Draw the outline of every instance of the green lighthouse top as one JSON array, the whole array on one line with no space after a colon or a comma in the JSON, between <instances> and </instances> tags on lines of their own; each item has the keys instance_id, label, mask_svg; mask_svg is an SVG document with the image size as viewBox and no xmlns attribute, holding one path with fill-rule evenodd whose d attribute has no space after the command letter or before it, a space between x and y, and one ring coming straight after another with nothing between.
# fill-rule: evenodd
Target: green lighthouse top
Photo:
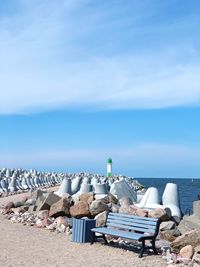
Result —
<instances>
[{"instance_id":1,"label":"green lighthouse top","mask_svg":"<svg viewBox=\"0 0 200 267\"><path fill-rule=\"evenodd\" d=\"M108 163L112 164L110 163L112 163L112 159L110 157L107 162Z\"/></svg>"}]
</instances>

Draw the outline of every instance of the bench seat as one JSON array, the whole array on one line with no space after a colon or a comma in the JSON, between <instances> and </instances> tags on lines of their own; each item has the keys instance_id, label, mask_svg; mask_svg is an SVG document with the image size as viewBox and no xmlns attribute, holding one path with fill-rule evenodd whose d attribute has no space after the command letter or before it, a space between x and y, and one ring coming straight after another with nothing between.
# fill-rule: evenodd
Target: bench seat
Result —
<instances>
[{"instance_id":1,"label":"bench seat","mask_svg":"<svg viewBox=\"0 0 200 267\"><path fill-rule=\"evenodd\" d=\"M102 234L110 235L112 236L116 236L128 239L133 239L138 241L142 239L140 238L144 238L150 235L146 234L148 235L143 234L135 233L127 231L117 230L119 229L114 229L103 227L99 227L91 229L92 232L96 232Z\"/></svg>"}]
</instances>

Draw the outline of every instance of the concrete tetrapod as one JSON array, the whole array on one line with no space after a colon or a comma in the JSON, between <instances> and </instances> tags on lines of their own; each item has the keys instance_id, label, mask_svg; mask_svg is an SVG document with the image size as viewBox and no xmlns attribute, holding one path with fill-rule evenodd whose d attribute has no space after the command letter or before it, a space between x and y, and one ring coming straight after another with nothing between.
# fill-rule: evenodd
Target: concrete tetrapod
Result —
<instances>
[{"instance_id":1,"label":"concrete tetrapod","mask_svg":"<svg viewBox=\"0 0 200 267\"><path fill-rule=\"evenodd\" d=\"M177 184L173 183L167 183L167 184L164 191L162 198L162 203L165 208L169 208L171 211L171 215L174 219L175 221L179 223L181 219L182 216L180 206L180 201Z\"/></svg>"},{"instance_id":2,"label":"concrete tetrapod","mask_svg":"<svg viewBox=\"0 0 200 267\"><path fill-rule=\"evenodd\" d=\"M54 193L60 196L65 193L71 194L71 179L68 178L64 178L60 186L58 191L57 191Z\"/></svg>"},{"instance_id":3,"label":"concrete tetrapod","mask_svg":"<svg viewBox=\"0 0 200 267\"><path fill-rule=\"evenodd\" d=\"M78 194L89 193L89 192L93 192L93 188L92 184L90 184L82 183L79 192L78 190Z\"/></svg>"},{"instance_id":4,"label":"concrete tetrapod","mask_svg":"<svg viewBox=\"0 0 200 267\"><path fill-rule=\"evenodd\" d=\"M22 177L22 183L21 181L22 187L22 188L26 190L27 189L29 189L29 186L28 185L25 177Z\"/></svg>"},{"instance_id":5,"label":"concrete tetrapod","mask_svg":"<svg viewBox=\"0 0 200 267\"><path fill-rule=\"evenodd\" d=\"M3 191L7 193L8 191L8 186L6 180L6 178L2 179L0 183L3 190Z\"/></svg>"},{"instance_id":6,"label":"concrete tetrapod","mask_svg":"<svg viewBox=\"0 0 200 267\"><path fill-rule=\"evenodd\" d=\"M97 183L95 186L95 193L98 194L108 194L107 185L105 183L99 184L101 183Z\"/></svg>"},{"instance_id":7,"label":"concrete tetrapod","mask_svg":"<svg viewBox=\"0 0 200 267\"><path fill-rule=\"evenodd\" d=\"M77 176L73 179L72 180L72 189L71 187L72 194L76 194L80 189L81 184L82 180L83 179L79 176Z\"/></svg>"},{"instance_id":8,"label":"concrete tetrapod","mask_svg":"<svg viewBox=\"0 0 200 267\"><path fill-rule=\"evenodd\" d=\"M126 197L130 198L131 201L135 203L137 200L137 192L133 189L130 186L125 180L124 178L120 179L122 180L116 181L112 184L110 189L110 193L117 196L118 200L119 199L126 196Z\"/></svg>"},{"instance_id":9,"label":"concrete tetrapod","mask_svg":"<svg viewBox=\"0 0 200 267\"><path fill-rule=\"evenodd\" d=\"M159 194L158 189L154 187L149 187L145 193L143 197L139 203L135 205L141 208L153 208L160 207Z\"/></svg>"},{"instance_id":10,"label":"concrete tetrapod","mask_svg":"<svg viewBox=\"0 0 200 267\"><path fill-rule=\"evenodd\" d=\"M10 182L8 188L10 192L14 192L18 190L17 189L16 184L17 186L16 182L16 178L13 177Z\"/></svg>"}]
</instances>

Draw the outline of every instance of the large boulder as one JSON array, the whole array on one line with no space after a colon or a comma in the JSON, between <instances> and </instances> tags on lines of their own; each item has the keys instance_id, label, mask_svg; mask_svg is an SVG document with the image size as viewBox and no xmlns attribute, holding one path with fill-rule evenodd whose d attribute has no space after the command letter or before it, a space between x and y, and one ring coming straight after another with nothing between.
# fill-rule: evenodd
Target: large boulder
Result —
<instances>
[{"instance_id":1,"label":"large boulder","mask_svg":"<svg viewBox=\"0 0 200 267\"><path fill-rule=\"evenodd\" d=\"M91 202L94 201L95 197L95 194L92 192L88 192L90 193L84 193L79 196L79 200L82 201L87 202L89 204L93 203Z\"/></svg>"},{"instance_id":2,"label":"large boulder","mask_svg":"<svg viewBox=\"0 0 200 267\"><path fill-rule=\"evenodd\" d=\"M87 202L83 201L80 201L78 202L74 205L70 207L70 215L73 217L79 218L84 217L90 217L91 215L89 208L89 206Z\"/></svg>"},{"instance_id":3,"label":"large boulder","mask_svg":"<svg viewBox=\"0 0 200 267\"><path fill-rule=\"evenodd\" d=\"M155 208L157 209L150 210L148 213L148 217L153 218L158 218L162 221L166 221L170 220L170 218L168 214L165 210L160 208Z\"/></svg>"},{"instance_id":4,"label":"large boulder","mask_svg":"<svg viewBox=\"0 0 200 267\"><path fill-rule=\"evenodd\" d=\"M109 204L109 203L113 204L117 204L118 203L118 199L113 195L111 194L109 194L101 198L97 198L100 199L101 199L106 203L104 204Z\"/></svg>"},{"instance_id":5,"label":"large boulder","mask_svg":"<svg viewBox=\"0 0 200 267\"><path fill-rule=\"evenodd\" d=\"M192 259L194 263L195 262L197 265L195 266L200 266L200 245L194 248L194 254Z\"/></svg>"},{"instance_id":6,"label":"large boulder","mask_svg":"<svg viewBox=\"0 0 200 267\"><path fill-rule=\"evenodd\" d=\"M179 222L178 229L180 230L181 234L183 234L196 229L200 231L200 222L198 218L194 215L190 215L192 216L184 216L180 223Z\"/></svg>"},{"instance_id":7,"label":"large boulder","mask_svg":"<svg viewBox=\"0 0 200 267\"><path fill-rule=\"evenodd\" d=\"M47 191L44 191L40 189L36 189L38 190L31 192L31 198L37 200L39 198L43 199L42 198L44 199L45 197L45 193L46 195Z\"/></svg>"},{"instance_id":8,"label":"large boulder","mask_svg":"<svg viewBox=\"0 0 200 267\"><path fill-rule=\"evenodd\" d=\"M108 211L109 210L109 206L105 203L103 199L97 199L99 200L94 200L90 205L89 210L90 208L90 212L92 216L95 216L100 213L104 211Z\"/></svg>"},{"instance_id":9,"label":"large boulder","mask_svg":"<svg viewBox=\"0 0 200 267\"><path fill-rule=\"evenodd\" d=\"M129 214L129 208L132 203L131 199L128 197L125 196L119 199L120 208L119 209L119 213L125 214Z\"/></svg>"},{"instance_id":10,"label":"large boulder","mask_svg":"<svg viewBox=\"0 0 200 267\"><path fill-rule=\"evenodd\" d=\"M180 250L180 252L179 253L182 258L186 258L191 259L194 253L194 250L193 246L189 245L188 245L184 247Z\"/></svg>"},{"instance_id":11,"label":"large boulder","mask_svg":"<svg viewBox=\"0 0 200 267\"><path fill-rule=\"evenodd\" d=\"M180 231L176 228L175 229L171 229L162 231L161 230L160 235L162 238L171 242L175 240L177 237L181 235Z\"/></svg>"},{"instance_id":12,"label":"large boulder","mask_svg":"<svg viewBox=\"0 0 200 267\"><path fill-rule=\"evenodd\" d=\"M179 250L185 246L190 245L192 245L194 247L200 244L200 232L197 230L193 230L191 231L190 231L178 237L173 241L171 245L173 249L178 250Z\"/></svg>"},{"instance_id":13,"label":"large boulder","mask_svg":"<svg viewBox=\"0 0 200 267\"><path fill-rule=\"evenodd\" d=\"M127 213L141 217L148 217L148 211L144 209L138 207L134 205L130 205L129 208L129 212Z\"/></svg>"},{"instance_id":14,"label":"large boulder","mask_svg":"<svg viewBox=\"0 0 200 267\"><path fill-rule=\"evenodd\" d=\"M105 226L107 217L108 211L103 211L103 212L95 216L96 224L97 227L101 227Z\"/></svg>"},{"instance_id":15,"label":"large boulder","mask_svg":"<svg viewBox=\"0 0 200 267\"><path fill-rule=\"evenodd\" d=\"M166 221L168 222L163 222L161 223L159 229L161 230L159 231L164 231L173 229L177 226L176 225L174 221Z\"/></svg>"},{"instance_id":16,"label":"large boulder","mask_svg":"<svg viewBox=\"0 0 200 267\"><path fill-rule=\"evenodd\" d=\"M49 193L48 193L44 199L45 200L40 201L37 206L37 210L36 208L37 211L44 210L50 210L50 207L55 203L57 202L62 198L52 192L51 192Z\"/></svg>"},{"instance_id":17,"label":"large boulder","mask_svg":"<svg viewBox=\"0 0 200 267\"><path fill-rule=\"evenodd\" d=\"M60 216L70 216L70 210L71 202L70 198L61 198L60 200L53 204L50 208L49 216L52 217L56 218Z\"/></svg>"},{"instance_id":18,"label":"large boulder","mask_svg":"<svg viewBox=\"0 0 200 267\"><path fill-rule=\"evenodd\" d=\"M75 204L79 202L80 201L80 197L78 193L76 194L75 194L71 196L73 201Z\"/></svg>"},{"instance_id":19,"label":"large boulder","mask_svg":"<svg viewBox=\"0 0 200 267\"><path fill-rule=\"evenodd\" d=\"M120 206L130 206L132 203L131 199L128 197L125 196L121 198L120 197L119 202Z\"/></svg>"}]
</instances>

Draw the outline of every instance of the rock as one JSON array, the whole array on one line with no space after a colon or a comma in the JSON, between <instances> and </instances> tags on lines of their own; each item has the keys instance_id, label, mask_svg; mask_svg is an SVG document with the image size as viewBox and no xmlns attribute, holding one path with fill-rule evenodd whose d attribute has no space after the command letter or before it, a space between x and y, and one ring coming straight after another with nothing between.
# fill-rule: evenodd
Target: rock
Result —
<instances>
[{"instance_id":1,"label":"rock","mask_svg":"<svg viewBox=\"0 0 200 267\"><path fill-rule=\"evenodd\" d=\"M95 216L96 222L96 227L105 226L106 221L107 217L108 211L103 211L103 212Z\"/></svg>"},{"instance_id":2,"label":"rock","mask_svg":"<svg viewBox=\"0 0 200 267\"><path fill-rule=\"evenodd\" d=\"M42 219L43 220L48 218L49 216L49 210L44 210L40 211L37 215L38 219Z\"/></svg>"},{"instance_id":3,"label":"rock","mask_svg":"<svg viewBox=\"0 0 200 267\"><path fill-rule=\"evenodd\" d=\"M40 228L44 227L43 222L41 219L38 219L35 224L36 226L36 227Z\"/></svg>"},{"instance_id":4,"label":"rock","mask_svg":"<svg viewBox=\"0 0 200 267\"><path fill-rule=\"evenodd\" d=\"M174 234L169 231L171 230L166 230L168 231L164 231L160 233L160 238L161 238L170 242L172 242L177 238L173 235Z\"/></svg>"},{"instance_id":5,"label":"rock","mask_svg":"<svg viewBox=\"0 0 200 267\"><path fill-rule=\"evenodd\" d=\"M10 221L13 223L18 223L19 221L18 220L18 216L16 215L12 217L11 216Z\"/></svg>"},{"instance_id":6,"label":"rock","mask_svg":"<svg viewBox=\"0 0 200 267\"><path fill-rule=\"evenodd\" d=\"M83 201L80 201L74 205L70 207L70 215L73 217L79 218L84 217L90 217L91 215L89 208L89 207L88 203Z\"/></svg>"},{"instance_id":7,"label":"rock","mask_svg":"<svg viewBox=\"0 0 200 267\"><path fill-rule=\"evenodd\" d=\"M129 214L129 206L127 206L123 205L125 206L120 206L119 209L119 213L125 214Z\"/></svg>"},{"instance_id":8,"label":"rock","mask_svg":"<svg viewBox=\"0 0 200 267\"><path fill-rule=\"evenodd\" d=\"M45 227L49 226L52 222L49 218L45 218L43 221L43 226Z\"/></svg>"},{"instance_id":9,"label":"rock","mask_svg":"<svg viewBox=\"0 0 200 267\"><path fill-rule=\"evenodd\" d=\"M175 226L175 222L171 221L166 221L168 222L162 222L160 225L160 229L159 227L160 231L162 231L174 229L176 225Z\"/></svg>"},{"instance_id":10,"label":"rock","mask_svg":"<svg viewBox=\"0 0 200 267\"><path fill-rule=\"evenodd\" d=\"M198 218L194 215L190 215L192 216L184 216L180 223L179 222L178 229L180 230L181 234L183 234L196 229L200 231L200 222Z\"/></svg>"},{"instance_id":11,"label":"rock","mask_svg":"<svg viewBox=\"0 0 200 267\"><path fill-rule=\"evenodd\" d=\"M37 211L44 210L50 210L50 207L55 203L57 202L62 198L52 192L51 192L47 194L44 200L39 202L37 207Z\"/></svg>"},{"instance_id":12,"label":"rock","mask_svg":"<svg viewBox=\"0 0 200 267\"><path fill-rule=\"evenodd\" d=\"M129 208L129 214L131 214L142 217L148 217L148 211L144 209L142 209L134 205L130 205Z\"/></svg>"},{"instance_id":13,"label":"rock","mask_svg":"<svg viewBox=\"0 0 200 267\"><path fill-rule=\"evenodd\" d=\"M111 194L107 194L109 195L102 195L104 197L101 197L101 195L96 195L95 197L96 197L98 196L99 197L94 199L99 200L101 199L105 204L109 204L109 203L113 204L117 204L118 202L117 198L113 195Z\"/></svg>"},{"instance_id":14,"label":"rock","mask_svg":"<svg viewBox=\"0 0 200 267\"><path fill-rule=\"evenodd\" d=\"M84 193L79 196L80 201L83 201L88 203L89 204L93 203L91 202L94 201L95 197L95 194L92 192L88 192L90 193Z\"/></svg>"},{"instance_id":15,"label":"rock","mask_svg":"<svg viewBox=\"0 0 200 267\"><path fill-rule=\"evenodd\" d=\"M109 199L109 203L116 204L118 204L118 200L114 195L110 194L108 196Z\"/></svg>"},{"instance_id":16,"label":"rock","mask_svg":"<svg viewBox=\"0 0 200 267\"><path fill-rule=\"evenodd\" d=\"M179 253L182 258L187 258L191 259L194 253L194 248L190 245L186 245L188 246L183 247L180 251Z\"/></svg>"},{"instance_id":17,"label":"rock","mask_svg":"<svg viewBox=\"0 0 200 267\"><path fill-rule=\"evenodd\" d=\"M194 247L200 244L200 232L196 230L192 230L192 231L186 233L176 238L172 243L173 244L171 244L174 250L179 250L185 246L190 245L192 245Z\"/></svg>"},{"instance_id":18,"label":"rock","mask_svg":"<svg viewBox=\"0 0 200 267\"><path fill-rule=\"evenodd\" d=\"M129 214L130 211L129 208L132 203L131 199L127 197L123 197L119 199L120 208L119 209L119 213L128 214Z\"/></svg>"},{"instance_id":19,"label":"rock","mask_svg":"<svg viewBox=\"0 0 200 267\"><path fill-rule=\"evenodd\" d=\"M31 192L31 198L37 200L39 197L41 201L42 199L43 197L43 201L45 199L45 195L47 192L48 191L44 191L40 189L36 189L38 190Z\"/></svg>"},{"instance_id":20,"label":"rock","mask_svg":"<svg viewBox=\"0 0 200 267\"><path fill-rule=\"evenodd\" d=\"M47 229L52 231L56 229L55 223L54 225L53 223L45 227L47 228Z\"/></svg>"},{"instance_id":21,"label":"rock","mask_svg":"<svg viewBox=\"0 0 200 267\"><path fill-rule=\"evenodd\" d=\"M28 211L31 213L35 211L36 211L37 207L38 206L32 205L28 207ZM27 207L27 206L26 205L26 207Z\"/></svg>"},{"instance_id":22,"label":"rock","mask_svg":"<svg viewBox=\"0 0 200 267\"><path fill-rule=\"evenodd\" d=\"M22 213L26 212L25 211L23 207L16 207L18 208L14 208L10 209L12 210L14 214L19 215Z\"/></svg>"},{"instance_id":23,"label":"rock","mask_svg":"<svg viewBox=\"0 0 200 267\"><path fill-rule=\"evenodd\" d=\"M128 197L123 197L119 199L119 202L120 206L130 206L132 203L131 199Z\"/></svg>"},{"instance_id":24,"label":"rock","mask_svg":"<svg viewBox=\"0 0 200 267\"><path fill-rule=\"evenodd\" d=\"M200 245L198 245L194 247L194 252L198 252L199 256L200 254Z\"/></svg>"},{"instance_id":25,"label":"rock","mask_svg":"<svg viewBox=\"0 0 200 267\"><path fill-rule=\"evenodd\" d=\"M159 208L155 208L157 209L150 210L148 214L149 217L152 218L160 218L161 221L168 221L170 219L167 213L164 209Z\"/></svg>"},{"instance_id":26,"label":"rock","mask_svg":"<svg viewBox=\"0 0 200 267\"><path fill-rule=\"evenodd\" d=\"M197 264L199 264L198 266L200 266L200 249L200 245L198 245L198 246L194 248L194 254L192 259L194 263L195 262Z\"/></svg>"},{"instance_id":27,"label":"rock","mask_svg":"<svg viewBox=\"0 0 200 267\"><path fill-rule=\"evenodd\" d=\"M70 226L69 225L67 219L64 217L60 216L56 218L55 222L59 228L62 224L63 225L66 227Z\"/></svg>"},{"instance_id":28,"label":"rock","mask_svg":"<svg viewBox=\"0 0 200 267\"><path fill-rule=\"evenodd\" d=\"M111 212L118 213L119 212L119 208L121 207L117 206L119 205L113 204L111 206Z\"/></svg>"},{"instance_id":29,"label":"rock","mask_svg":"<svg viewBox=\"0 0 200 267\"><path fill-rule=\"evenodd\" d=\"M69 211L71 204L71 203L70 199L66 198L61 198L60 200L53 204L50 208L49 216L52 217L56 217L54 218L61 216L70 216L70 211Z\"/></svg>"},{"instance_id":30,"label":"rock","mask_svg":"<svg viewBox=\"0 0 200 267\"><path fill-rule=\"evenodd\" d=\"M60 225L62 226L56 227L56 231L62 233L64 233L66 230L66 226L62 224Z\"/></svg>"},{"instance_id":31,"label":"rock","mask_svg":"<svg viewBox=\"0 0 200 267\"><path fill-rule=\"evenodd\" d=\"M27 196L23 196L21 200L21 204L22 202L24 206L25 202L29 199Z\"/></svg>"},{"instance_id":32,"label":"rock","mask_svg":"<svg viewBox=\"0 0 200 267\"><path fill-rule=\"evenodd\" d=\"M28 199L25 203L26 206L30 206L35 204L36 202L36 200L34 199Z\"/></svg>"},{"instance_id":33,"label":"rock","mask_svg":"<svg viewBox=\"0 0 200 267\"><path fill-rule=\"evenodd\" d=\"M28 211L29 207L25 206L21 206L20 208L25 209L23 210Z\"/></svg>"},{"instance_id":34,"label":"rock","mask_svg":"<svg viewBox=\"0 0 200 267\"><path fill-rule=\"evenodd\" d=\"M72 199L75 204L79 202L80 201L79 194L74 194L73 196L72 194Z\"/></svg>"},{"instance_id":35,"label":"rock","mask_svg":"<svg viewBox=\"0 0 200 267\"><path fill-rule=\"evenodd\" d=\"M13 202L8 202L5 207L5 209L9 209L8 210L12 208L15 208L15 206Z\"/></svg>"},{"instance_id":36,"label":"rock","mask_svg":"<svg viewBox=\"0 0 200 267\"><path fill-rule=\"evenodd\" d=\"M162 238L171 242L175 240L176 238L177 237L181 235L180 231L176 228L174 229L167 230L160 232L160 235Z\"/></svg>"},{"instance_id":37,"label":"rock","mask_svg":"<svg viewBox=\"0 0 200 267\"><path fill-rule=\"evenodd\" d=\"M15 209L16 208L21 207L23 204L21 201L18 201L14 202Z\"/></svg>"},{"instance_id":38,"label":"rock","mask_svg":"<svg viewBox=\"0 0 200 267\"><path fill-rule=\"evenodd\" d=\"M66 193L62 193L58 195L62 198L71 198L71 195L70 194L65 192Z\"/></svg>"},{"instance_id":39,"label":"rock","mask_svg":"<svg viewBox=\"0 0 200 267\"><path fill-rule=\"evenodd\" d=\"M95 200L91 203L89 207L91 215L94 216L95 216L100 213L104 211L108 211L109 209L108 205L106 204L105 203L103 199L98 199L100 200Z\"/></svg>"},{"instance_id":40,"label":"rock","mask_svg":"<svg viewBox=\"0 0 200 267\"><path fill-rule=\"evenodd\" d=\"M148 217L148 211L146 210L140 209L140 208L136 210L136 215L142 217Z\"/></svg>"}]
</instances>

